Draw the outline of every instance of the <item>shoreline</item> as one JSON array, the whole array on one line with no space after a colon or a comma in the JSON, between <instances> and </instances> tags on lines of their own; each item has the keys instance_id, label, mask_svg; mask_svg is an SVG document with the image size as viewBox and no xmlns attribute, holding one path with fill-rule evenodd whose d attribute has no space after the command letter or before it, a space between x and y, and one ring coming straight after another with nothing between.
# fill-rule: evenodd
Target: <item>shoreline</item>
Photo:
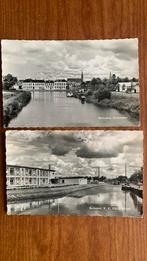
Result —
<instances>
[{"instance_id":1,"label":"shoreline","mask_svg":"<svg viewBox=\"0 0 147 261\"><path fill-rule=\"evenodd\" d=\"M128 113L130 116L131 117L137 120L139 120L140 110L139 102L139 98L134 97L118 96L114 96L112 95L110 99L104 99L98 102L93 96L86 97L86 102L88 103L92 103L98 106L106 108L112 108L117 110L123 114Z\"/></svg>"},{"instance_id":2,"label":"shoreline","mask_svg":"<svg viewBox=\"0 0 147 261\"><path fill-rule=\"evenodd\" d=\"M48 187L42 188L44 187L36 188L26 188L20 189L22 188L16 189L11 189L7 190L7 199L8 203L12 203L26 201L33 200L35 201L49 198L62 197L73 192L92 188L98 186L98 184L87 184L85 185L71 185L64 187L53 187L55 188Z\"/></svg>"},{"instance_id":3,"label":"shoreline","mask_svg":"<svg viewBox=\"0 0 147 261\"><path fill-rule=\"evenodd\" d=\"M22 109L25 106L30 102L31 98L31 93L27 91L23 91L19 92L14 92L14 95L11 97L7 99L4 99L3 97L3 121L4 127L8 127L9 123L11 120L11 119L15 118Z\"/></svg>"}]
</instances>

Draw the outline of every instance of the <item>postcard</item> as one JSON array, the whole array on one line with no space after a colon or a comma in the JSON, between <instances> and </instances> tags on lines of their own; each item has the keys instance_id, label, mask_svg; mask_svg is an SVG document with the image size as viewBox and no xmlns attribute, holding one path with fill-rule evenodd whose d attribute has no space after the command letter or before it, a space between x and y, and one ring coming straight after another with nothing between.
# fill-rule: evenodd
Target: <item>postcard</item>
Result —
<instances>
[{"instance_id":1,"label":"postcard","mask_svg":"<svg viewBox=\"0 0 147 261\"><path fill-rule=\"evenodd\" d=\"M66 215L109 216L119 216L142 217L143 213L143 135L142 131L97 130L93 131L44 131L24 130L22 131L10 130L6 132L6 160L7 204L7 213L10 215Z\"/></svg>"},{"instance_id":2,"label":"postcard","mask_svg":"<svg viewBox=\"0 0 147 261\"><path fill-rule=\"evenodd\" d=\"M140 88L139 84L138 53L138 39L115 39L113 40L66 40L62 41L28 40L2 40L2 71L3 93L3 123L4 127L17 128L44 127L120 127L140 126L140 107L139 98Z\"/></svg>"}]
</instances>

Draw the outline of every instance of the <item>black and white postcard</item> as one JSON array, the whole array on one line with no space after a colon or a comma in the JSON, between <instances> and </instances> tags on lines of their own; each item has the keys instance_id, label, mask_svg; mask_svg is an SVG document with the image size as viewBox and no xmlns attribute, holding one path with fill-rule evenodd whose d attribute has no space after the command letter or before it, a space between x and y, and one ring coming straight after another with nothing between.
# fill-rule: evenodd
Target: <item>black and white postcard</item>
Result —
<instances>
[{"instance_id":1,"label":"black and white postcard","mask_svg":"<svg viewBox=\"0 0 147 261\"><path fill-rule=\"evenodd\" d=\"M2 71L3 93L3 121L4 127L16 128L20 127L86 127L139 126L140 113L139 94L140 90L139 81L138 56L138 39L118 39L116 40L81 40L51 41L9 40L2 40Z\"/></svg>"},{"instance_id":2,"label":"black and white postcard","mask_svg":"<svg viewBox=\"0 0 147 261\"><path fill-rule=\"evenodd\" d=\"M23 215L35 215L39 214L44 215L48 214L57 215L79 215L102 216L128 216L141 217L143 213L143 136L142 131L117 131L111 130L105 131L101 130L95 131L38 131L28 130L20 131L6 131L6 170L7 192L7 213L10 215L14 214Z\"/></svg>"}]
</instances>

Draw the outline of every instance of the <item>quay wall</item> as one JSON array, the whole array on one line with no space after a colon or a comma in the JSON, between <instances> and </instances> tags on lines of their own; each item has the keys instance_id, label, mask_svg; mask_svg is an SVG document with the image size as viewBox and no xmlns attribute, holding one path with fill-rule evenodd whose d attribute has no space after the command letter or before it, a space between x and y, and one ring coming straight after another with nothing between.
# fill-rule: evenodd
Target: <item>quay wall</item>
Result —
<instances>
[{"instance_id":1,"label":"quay wall","mask_svg":"<svg viewBox=\"0 0 147 261\"><path fill-rule=\"evenodd\" d=\"M87 184L85 185L74 185L59 187L53 187L35 188L31 188L15 189L7 190L7 198L8 202L14 202L29 200L35 200L49 198L53 198L66 195L71 193L74 192L91 188L97 186L96 184Z\"/></svg>"}]
</instances>

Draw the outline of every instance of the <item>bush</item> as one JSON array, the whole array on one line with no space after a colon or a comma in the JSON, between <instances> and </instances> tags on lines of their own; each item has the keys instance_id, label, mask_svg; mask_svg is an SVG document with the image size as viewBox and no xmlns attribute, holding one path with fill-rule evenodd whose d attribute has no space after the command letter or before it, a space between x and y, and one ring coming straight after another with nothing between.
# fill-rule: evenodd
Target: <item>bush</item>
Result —
<instances>
[{"instance_id":1,"label":"bush","mask_svg":"<svg viewBox=\"0 0 147 261\"><path fill-rule=\"evenodd\" d=\"M107 98L108 99L112 98L111 97L111 92L107 89L109 88L104 87L100 87L97 91L94 92L94 96L97 100L98 98L98 102L102 100Z\"/></svg>"}]
</instances>

